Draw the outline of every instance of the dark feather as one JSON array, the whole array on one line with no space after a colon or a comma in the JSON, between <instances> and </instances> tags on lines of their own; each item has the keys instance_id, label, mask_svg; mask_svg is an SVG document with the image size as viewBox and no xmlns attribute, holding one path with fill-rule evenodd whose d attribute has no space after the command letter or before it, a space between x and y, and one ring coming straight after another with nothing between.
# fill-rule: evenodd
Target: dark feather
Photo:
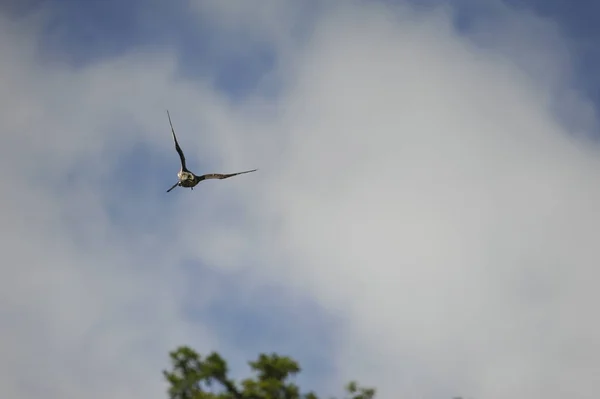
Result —
<instances>
[{"instance_id":1,"label":"dark feather","mask_svg":"<svg viewBox=\"0 0 600 399\"><path fill-rule=\"evenodd\" d=\"M179 155L181 163L182 170L188 172L187 168L186 167L186 162L184 154L177 140L171 120L170 115L168 109L167 111L169 121L171 128L176 150Z\"/></svg>"},{"instance_id":2,"label":"dark feather","mask_svg":"<svg viewBox=\"0 0 600 399\"><path fill-rule=\"evenodd\" d=\"M180 184L178 183L180 182L178 182L174 184L171 188L167 190L167 193L171 191Z\"/></svg>"},{"instance_id":3,"label":"dark feather","mask_svg":"<svg viewBox=\"0 0 600 399\"><path fill-rule=\"evenodd\" d=\"M201 176L198 177L199 182L200 181L208 179L224 179L229 178L234 176L252 172L256 171L258 169L253 169L255 170L251 170L240 172L229 174L214 174L216 173L209 174L205 174Z\"/></svg>"}]
</instances>

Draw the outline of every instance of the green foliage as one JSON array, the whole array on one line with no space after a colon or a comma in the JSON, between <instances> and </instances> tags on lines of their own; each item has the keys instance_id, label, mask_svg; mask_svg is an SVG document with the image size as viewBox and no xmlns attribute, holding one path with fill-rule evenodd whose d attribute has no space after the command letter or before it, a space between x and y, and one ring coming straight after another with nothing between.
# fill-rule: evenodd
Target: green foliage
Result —
<instances>
[{"instance_id":1,"label":"green foliage","mask_svg":"<svg viewBox=\"0 0 600 399\"><path fill-rule=\"evenodd\" d=\"M204 359L197 353L189 347L183 346L170 353L172 371L162 371L169 384L168 394L170 399L320 399L314 392L301 393L299 387L289 380L301 371L299 364L290 357L274 354L261 354L256 361L250 361L249 364L254 376L243 380L239 384L228 377L228 369L226 361L214 352ZM375 395L375 389L361 387L354 381L346 385L347 399L373 399Z\"/></svg>"}]
</instances>

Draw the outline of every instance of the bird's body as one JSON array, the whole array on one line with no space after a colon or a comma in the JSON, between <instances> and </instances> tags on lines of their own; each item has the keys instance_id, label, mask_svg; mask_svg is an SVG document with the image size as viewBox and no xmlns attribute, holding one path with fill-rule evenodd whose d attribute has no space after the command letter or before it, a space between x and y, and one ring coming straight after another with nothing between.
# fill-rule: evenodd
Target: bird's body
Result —
<instances>
[{"instance_id":1,"label":"bird's body","mask_svg":"<svg viewBox=\"0 0 600 399\"><path fill-rule=\"evenodd\" d=\"M176 150L180 158L181 166L180 170L177 174L178 182L166 191L169 192L178 186L193 189L201 181L208 179L224 179L238 175L256 171L257 169L228 174L218 174L214 173L210 174L206 174L199 176L195 174L187 169L185 157L177 140L168 110L167 112L171 128Z\"/></svg>"},{"instance_id":2,"label":"bird's body","mask_svg":"<svg viewBox=\"0 0 600 399\"><path fill-rule=\"evenodd\" d=\"M197 180L195 175L193 173L186 171L181 170L177 173L178 181L180 186L192 188L198 183L194 181Z\"/></svg>"}]
</instances>

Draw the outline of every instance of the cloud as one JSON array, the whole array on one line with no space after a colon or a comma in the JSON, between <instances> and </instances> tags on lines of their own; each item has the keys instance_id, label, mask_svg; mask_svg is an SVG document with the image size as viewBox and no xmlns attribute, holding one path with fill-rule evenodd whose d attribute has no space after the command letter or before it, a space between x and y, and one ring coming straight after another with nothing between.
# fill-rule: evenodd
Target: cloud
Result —
<instances>
[{"instance_id":1,"label":"cloud","mask_svg":"<svg viewBox=\"0 0 600 399\"><path fill-rule=\"evenodd\" d=\"M383 397L446 397L460 393L474 397L591 397L596 387L591 373L600 351L592 338L598 331L598 322L592 317L599 251L594 244L599 219L598 148L588 137L598 128L589 103L569 89L567 53L552 23L505 9L489 33L481 26L468 37L457 35L444 8L432 13L414 13L406 6L393 16L388 9L365 5L344 7L323 18L305 50L296 56L296 74L285 99L277 105L281 116L270 130L240 123L239 128L252 137L244 146L249 158L258 153L273 166L255 192L263 205L260 220L242 230L241 237L249 237L262 267L280 275L280 281L311 292L328 310L344 314L347 325L338 341L337 367L344 378L357 376L381 388ZM567 93L570 108L555 112ZM256 242L269 233L261 249ZM238 263L250 256L242 250ZM214 264L222 260L215 252Z\"/></svg>"},{"instance_id":2,"label":"cloud","mask_svg":"<svg viewBox=\"0 0 600 399\"><path fill-rule=\"evenodd\" d=\"M2 92L0 166L2 181L1 233L2 275L0 290L3 341L0 345L3 394L15 397L114 397L164 397L166 389L160 370L168 367L168 351L181 344L190 344L203 353L217 349L232 361L232 368L238 375L259 349L252 339L224 338L223 328L245 328L235 317L236 311L262 318L264 325L251 326L254 336L281 321L265 317L255 293L264 283L247 278L241 281L224 269L212 273L196 250L214 251L194 232L189 236L186 223L196 223L201 231L227 239L225 217L216 218L215 209L235 215L236 201L224 201L226 192L211 196L210 190L191 198L180 191L167 196L164 191L173 183L179 164L170 139L165 109L169 108L193 170L246 167L219 151L220 138L213 137L214 125L227 130L232 112L225 94L212 89L211 76L192 80L179 75L178 55L174 48L138 47L118 57L102 57L84 64L70 63L71 55L47 54L40 36L55 17L50 6L18 18L1 16L0 46L5 56L0 81ZM306 336L322 340L328 333L319 331L322 325L305 317L307 298L280 290L272 295L283 306L290 303L296 314L288 328L311 329ZM273 347L298 345L302 338L273 337ZM313 350L305 350L300 359L316 360ZM240 245L226 239L229 251ZM61 51L79 51L67 46ZM311 314L318 314L313 304Z\"/></svg>"},{"instance_id":3,"label":"cloud","mask_svg":"<svg viewBox=\"0 0 600 399\"><path fill-rule=\"evenodd\" d=\"M239 365L256 354L237 340L240 334L220 335L221 328L240 328L205 313L235 297L226 292L239 289L248 305L241 310L260 312L266 292L286 291L272 301L308 296L318 304L308 309L290 305L279 323L299 323L298 338L273 338L274 345L296 353L325 345L302 341L311 327L311 312L326 311L339 322L328 352L337 372L325 389L336 394L340 383L350 378L378 387L382 397L564 397L588 398L597 388L592 372L599 355L593 305L598 299L594 285L600 251L595 245L600 203L598 147L588 137L598 127L592 105L569 87L568 49L551 22L503 8L501 18L475 27L468 35L456 33L449 7L417 12L406 4L340 3L319 9L300 41L281 23L266 24L274 14L294 21L293 8L243 10L200 2L195 5L234 32L241 25L277 51L277 61L252 97L237 103L212 87L211 78L180 77L176 51L144 47L81 67L39 57L37 36L45 19L1 20L0 45L3 51L0 164L2 181L0 310L3 340L0 345L3 394L18 397L164 397L160 370L167 366L166 352L182 342L204 350L221 349ZM193 192L178 189L166 197L178 166L168 135L164 110L168 107L193 170L233 171L258 167L259 173L221 182L206 182ZM277 97L264 96L275 80L281 89ZM205 278L208 267L221 278ZM185 312L192 303L199 318Z\"/></svg>"},{"instance_id":4,"label":"cloud","mask_svg":"<svg viewBox=\"0 0 600 399\"><path fill-rule=\"evenodd\" d=\"M1 232L2 276L0 286L3 341L0 345L3 395L14 397L107 397L165 397L165 387L160 371L168 366L168 351L185 342L203 348L224 348L205 320L190 320L182 310L187 298L180 288L189 276L180 266L182 258L169 235L177 232L176 208L166 206L160 176L174 178L177 162L172 162L173 174L161 174L173 154L172 144L163 140L168 130L164 109L178 101L190 107L201 107L205 96L174 82L173 70L175 63L173 54L133 53L80 69L40 58L36 38L45 16L21 20L2 19L2 48L6 58L2 66L2 103L1 170L2 182ZM152 145L156 159L131 159L124 166L121 161L138 147L140 142ZM205 290L202 280L197 282L193 300L208 306L216 294ZM124 225L120 214L136 213L138 219ZM173 86L175 102L167 102L163 93ZM157 126L158 114L163 125ZM146 202L150 193L156 197Z\"/></svg>"}]
</instances>

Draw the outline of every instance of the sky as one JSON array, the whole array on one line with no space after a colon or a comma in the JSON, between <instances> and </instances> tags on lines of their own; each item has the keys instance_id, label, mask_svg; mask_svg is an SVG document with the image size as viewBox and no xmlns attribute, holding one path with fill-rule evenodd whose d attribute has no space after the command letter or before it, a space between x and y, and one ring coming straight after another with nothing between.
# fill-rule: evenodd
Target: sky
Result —
<instances>
[{"instance_id":1,"label":"sky","mask_svg":"<svg viewBox=\"0 0 600 399\"><path fill-rule=\"evenodd\" d=\"M205 354L216 350L229 360L234 376L247 376L247 361L266 351L295 357L304 368L297 382L326 396L342 394L342 385L351 379L377 388L379 398L595 398L600 387L597 377L600 356L597 277L600 258L600 149L598 139L598 28L593 19L599 6L590 1L348 1L234 0L128 1L33 0L0 4L0 238L0 394L15 398L165 398L167 386L160 371L169 367L168 352L185 343ZM168 129L168 108L190 169L197 173L225 173L258 168L256 173L164 193L176 180L179 163Z\"/></svg>"}]
</instances>

